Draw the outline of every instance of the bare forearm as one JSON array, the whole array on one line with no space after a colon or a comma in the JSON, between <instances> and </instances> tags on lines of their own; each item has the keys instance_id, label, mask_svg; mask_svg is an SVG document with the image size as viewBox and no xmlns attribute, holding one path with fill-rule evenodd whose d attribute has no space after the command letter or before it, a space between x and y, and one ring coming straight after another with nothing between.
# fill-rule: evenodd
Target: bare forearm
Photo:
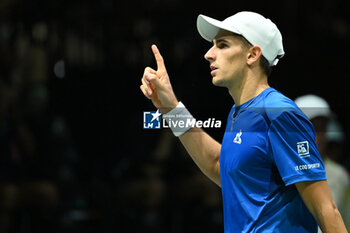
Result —
<instances>
[{"instance_id":1,"label":"bare forearm","mask_svg":"<svg viewBox=\"0 0 350 233\"><path fill-rule=\"evenodd\" d=\"M205 175L206 175L214 182L219 186L221 186L220 177L220 166L219 162L221 146L220 144L201 129L197 128L192 128L187 132L179 137L180 140L193 160Z\"/></svg>"},{"instance_id":2,"label":"bare forearm","mask_svg":"<svg viewBox=\"0 0 350 233\"><path fill-rule=\"evenodd\" d=\"M323 233L347 233L347 231L345 225L341 216L334 202L332 205L328 205L324 207L320 207L316 212L315 215L314 215Z\"/></svg>"},{"instance_id":3,"label":"bare forearm","mask_svg":"<svg viewBox=\"0 0 350 233\"><path fill-rule=\"evenodd\" d=\"M332 197L327 181L322 180L320 181L310 181L297 183L295 184L305 204L316 220L321 229L323 233L347 233L344 223L336 205Z\"/></svg>"}]
</instances>

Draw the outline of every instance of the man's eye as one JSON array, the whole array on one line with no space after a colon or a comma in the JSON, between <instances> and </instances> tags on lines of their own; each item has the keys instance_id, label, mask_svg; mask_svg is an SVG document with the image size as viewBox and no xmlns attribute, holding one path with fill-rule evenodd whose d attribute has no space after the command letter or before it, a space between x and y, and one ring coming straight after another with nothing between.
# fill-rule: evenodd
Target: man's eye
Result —
<instances>
[{"instance_id":1,"label":"man's eye","mask_svg":"<svg viewBox=\"0 0 350 233\"><path fill-rule=\"evenodd\" d=\"M216 46L221 49L229 47L224 43L221 43Z\"/></svg>"}]
</instances>

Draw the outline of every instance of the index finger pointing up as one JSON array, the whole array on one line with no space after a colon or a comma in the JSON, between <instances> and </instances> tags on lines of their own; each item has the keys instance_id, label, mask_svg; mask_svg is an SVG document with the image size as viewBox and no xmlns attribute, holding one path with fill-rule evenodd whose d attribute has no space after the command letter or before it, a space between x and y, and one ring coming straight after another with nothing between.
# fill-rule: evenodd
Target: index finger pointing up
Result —
<instances>
[{"instance_id":1,"label":"index finger pointing up","mask_svg":"<svg viewBox=\"0 0 350 233\"><path fill-rule=\"evenodd\" d=\"M162 56L159 51L156 45L152 45L152 47L151 47L156 60L157 65L158 69L159 70L164 71L165 69L164 61Z\"/></svg>"}]
</instances>

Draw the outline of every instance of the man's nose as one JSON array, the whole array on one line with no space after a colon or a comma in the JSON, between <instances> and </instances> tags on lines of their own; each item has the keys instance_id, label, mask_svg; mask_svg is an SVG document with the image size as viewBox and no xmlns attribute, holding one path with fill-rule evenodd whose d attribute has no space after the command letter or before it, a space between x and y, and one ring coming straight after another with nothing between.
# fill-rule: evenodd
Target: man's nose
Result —
<instances>
[{"instance_id":1,"label":"man's nose","mask_svg":"<svg viewBox=\"0 0 350 233\"><path fill-rule=\"evenodd\" d=\"M210 48L204 56L204 57L207 61L211 61L215 60L214 46Z\"/></svg>"}]
</instances>

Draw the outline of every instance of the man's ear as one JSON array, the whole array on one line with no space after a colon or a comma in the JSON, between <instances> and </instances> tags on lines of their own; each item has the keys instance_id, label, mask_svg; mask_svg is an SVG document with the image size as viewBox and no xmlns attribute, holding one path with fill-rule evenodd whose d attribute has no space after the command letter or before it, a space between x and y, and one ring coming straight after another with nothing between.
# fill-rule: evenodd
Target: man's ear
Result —
<instances>
[{"instance_id":1,"label":"man's ear","mask_svg":"<svg viewBox=\"0 0 350 233\"><path fill-rule=\"evenodd\" d=\"M247 61L248 65L252 65L256 63L259 59L262 54L262 51L260 47L258 46L252 46L249 50L247 56Z\"/></svg>"}]
</instances>

